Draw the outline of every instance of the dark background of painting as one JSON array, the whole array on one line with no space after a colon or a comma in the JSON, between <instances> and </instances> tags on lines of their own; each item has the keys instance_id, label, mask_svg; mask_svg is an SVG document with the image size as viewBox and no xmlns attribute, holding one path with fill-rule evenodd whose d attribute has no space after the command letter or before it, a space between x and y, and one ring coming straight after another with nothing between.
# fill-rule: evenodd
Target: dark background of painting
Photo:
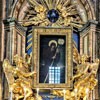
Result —
<instances>
[{"instance_id":1,"label":"dark background of painting","mask_svg":"<svg viewBox=\"0 0 100 100\"><path fill-rule=\"evenodd\" d=\"M39 54L40 58L39 62L40 60L39 65L39 81L40 83L44 83L45 78L48 72L48 68L45 68L48 66L44 67L46 66L43 66L44 62L43 54L46 53L48 54L45 54L49 56L49 53L45 51L47 50L49 46L48 45L49 41L54 40L58 41L58 39L64 39L64 41L65 41L63 45L59 45L58 43L58 47L60 52L60 59L57 65L57 67L61 67L61 71L59 72L61 72L60 79L60 83L65 83L65 64L66 58L65 60L66 54L65 55L66 46L65 48L66 42L66 36L62 35L40 35L40 47L39 45L40 49L40 56Z\"/></svg>"}]
</instances>

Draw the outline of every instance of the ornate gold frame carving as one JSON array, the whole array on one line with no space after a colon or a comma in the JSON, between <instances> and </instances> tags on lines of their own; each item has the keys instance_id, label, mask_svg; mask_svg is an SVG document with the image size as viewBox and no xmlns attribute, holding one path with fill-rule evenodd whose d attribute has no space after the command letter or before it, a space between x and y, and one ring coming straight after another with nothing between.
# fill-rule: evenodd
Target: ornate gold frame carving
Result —
<instances>
[{"instance_id":1,"label":"ornate gold frame carving","mask_svg":"<svg viewBox=\"0 0 100 100\"><path fill-rule=\"evenodd\" d=\"M73 65L72 50L72 29L70 27L62 28L63 27L57 28L53 27L49 28L45 27L36 27L34 28L33 29L33 33L32 48L33 51L32 52L33 61L32 59L33 65L33 70L37 72L38 73L34 76L33 81L33 88L37 88L46 89L52 88L57 89L62 88L71 89L73 86L72 82L73 83L71 80L73 75ZM60 36L64 35L66 38L66 44L67 44L65 48L66 48L66 52L65 50L66 56L65 55L66 60L67 61L65 61L67 66L65 66L65 70L66 68L65 72L66 76L65 74L65 83L61 84L63 83L59 84L53 84L43 83L39 83L39 54L40 46L39 44L40 40L39 35L62 35Z\"/></svg>"}]
</instances>

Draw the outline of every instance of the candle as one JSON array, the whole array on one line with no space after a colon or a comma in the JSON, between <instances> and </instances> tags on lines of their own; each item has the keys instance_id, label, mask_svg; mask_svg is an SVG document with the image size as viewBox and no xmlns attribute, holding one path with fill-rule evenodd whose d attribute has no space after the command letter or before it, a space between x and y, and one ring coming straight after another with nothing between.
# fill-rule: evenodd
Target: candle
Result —
<instances>
[{"instance_id":1,"label":"candle","mask_svg":"<svg viewBox=\"0 0 100 100\"><path fill-rule=\"evenodd\" d=\"M24 89L24 100L26 100L26 93L27 89L25 87Z\"/></svg>"},{"instance_id":2,"label":"candle","mask_svg":"<svg viewBox=\"0 0 100 100\"><path fill-rule=\"evenodd\" d=\"M89 96L89 89L87 87L86 92L86 100L88 100Z\"/></svg>"},{"instance_id":3,"label":"candle","mask_svg":"<svg viewBox=\"0 0 100 100\"><path fill-rule=\"evenodd\" d=\"M24 100L26 100L25 96L26 94L26 90L24 90Z\"/></svg>"},{"instance_id":4,"label":"candle","mask_svg":"<svg viewBox=\"0 0 100 100\"><path fill-rule=\"evenodd\" d=\"M39 88L37 88L37 100L38 100L39 92Z\"/></svg>"},{"instance_id":5,"label":"candle","mask_svg":"<svg viewBox=\"0 0 100 100\"><path fill-rule=\"evenodd\" d=\"M74 90L75 94L75 100L77 100L77 91L79 90L76 89Z\"/></svg>"},{"instance_id":6,"label":"candle","mask_svg":"<svg viewBox=\"0 0 100 100\"><path fill-rule=\"evenodd\" d=\"M63 91L64 95L64 97L63 95L64 100L66 100L66 90L64 89Z\"/></svg>"},{"instance_id":7,"label":"candle","mask_svg":"<svg viewBox=\"0 0 100 100\"><path fill-rule=\"evenodd\" d=\"M10 88L10 100L13 100L13 90L14 89Z\"/></svg>"}]
</instances>

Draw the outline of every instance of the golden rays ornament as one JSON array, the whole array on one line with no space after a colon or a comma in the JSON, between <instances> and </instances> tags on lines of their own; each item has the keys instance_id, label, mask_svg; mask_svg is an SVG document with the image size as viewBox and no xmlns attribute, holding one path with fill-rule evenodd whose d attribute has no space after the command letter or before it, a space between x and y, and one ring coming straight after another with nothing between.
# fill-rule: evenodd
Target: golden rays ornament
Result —
<instances>
[{"instance_id":1,"label":"golden rays ornament","mask_svg":"<svg viewBox=\"0 0 100 100\"><path fill-rule=\"evenodd\" d=\"M79 15L76 7L74 3L70 0L27 0L27 2L28 2L30 6L28 10L29 11L24 12L28 14L27 15L24 19L23 23L22 24L23 26L27 26L31 25L36 26L66 26L64 27L68 26L72 26L78 28L82 27L84 23L80 17L80 15ZM50 21L53 17L54 19L51 21ZM57 19L57 21L53 21L55 20ZM50 19L48 17L49 15ZM51 13L50 11L51 9Z\"/></svg>"}]
</instances>

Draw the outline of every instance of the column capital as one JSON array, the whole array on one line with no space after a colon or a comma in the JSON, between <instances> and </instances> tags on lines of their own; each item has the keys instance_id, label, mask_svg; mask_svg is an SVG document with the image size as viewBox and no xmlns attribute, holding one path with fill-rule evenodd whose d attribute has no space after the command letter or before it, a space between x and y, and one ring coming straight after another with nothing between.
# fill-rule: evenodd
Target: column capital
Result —
<instances>
[{"instance_id":1,"label":"column capital","mask_svg":"<svg viewBox=\"0 0 100 100\"><path fill-rule=\"evenodd\" d=\"M83 24L85 25L81 28L77 30L80 32L81 32L85 30L87 29L85 28L87 28L92 25L93 25L97 26L99 22L95 20L89 20L89 21L85 23L87 24Z\"/></svg>"},{"instance_id":2,"label":"column capital","mask_svg":"<svg viewBox=\"0 0 100 100\"><path fill-rule=\"evenodd\" d=\"M15 18L11 17L8 18L4 20L3 21L3 22L6 28L7 27L11 28L13 26L17 27L18 29L24 31L22 32L26 32L26 28L24 27L20 24L18 22Z\"/></svg>"}]
</instances>

